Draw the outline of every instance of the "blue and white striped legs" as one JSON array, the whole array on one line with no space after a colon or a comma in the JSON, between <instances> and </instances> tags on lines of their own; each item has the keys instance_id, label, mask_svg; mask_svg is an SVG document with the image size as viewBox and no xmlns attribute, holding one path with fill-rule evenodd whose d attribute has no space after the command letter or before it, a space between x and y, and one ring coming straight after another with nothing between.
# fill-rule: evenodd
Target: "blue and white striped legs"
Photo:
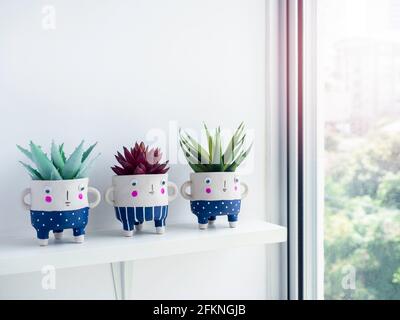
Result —
<instances>
[{"instance_id":1,"label":"blue and white striped legs","mask_svg":"<svg viewBox=\"0 0 400 320\"><path fill-rule=\"evenodd\" d=\"M132 236L134 230L140 231L143 227L143 223L146 221L154 221L157 233L161 234L165 232L165 223L168 213L168 205L164 206L146 207L115 207L116 218L122 223L125 236Z\"/></svg>"}]
</instances>

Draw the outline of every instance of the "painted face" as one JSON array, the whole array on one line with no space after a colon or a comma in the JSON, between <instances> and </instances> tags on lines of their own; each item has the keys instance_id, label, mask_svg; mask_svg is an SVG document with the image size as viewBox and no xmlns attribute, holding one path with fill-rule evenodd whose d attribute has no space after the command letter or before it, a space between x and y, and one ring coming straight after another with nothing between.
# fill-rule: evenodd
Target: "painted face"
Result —
<instances>
[{"instance_id":1,"label":"painted face","mask_svg":"<svg viewBox=\"0 0 400 320\"><path fill-rule=\"evenodd\" d=\"M217 192L223 190L221 191L225 193L227 192L231 193L232 192L236 193L239 191L240 187L240 182L238 177L237 176L231 177L233 176L227 176L226 178L222 180L222 186L215 183L213 185L213 181L211 177L206 177L204 180L204 190L205 194L210 195L212 194L213 190Z\"/></svg>"},{"instance_id":2,"label":"painted face","mask_svg":"<svg viewBox=\"0 0 400 320\"><path fill-rule=\"evenodd\" d=\"M31 206L32 210L55 211L63 210L64 211L80 209L88 206L87 190L88 188L88 178L83 179L50 181L32 181L31 186Z\"/></svg>"},{"instance_id":3,"label":"painted face","mask_svg":"<svg viewBox=\"0 0 400 320\"><path fill-rule=\"evenodd\" d=\"M241 192L240 183L239 177L235 173L227 172L222 172L220 173L195 173L191 175L192 187L192 191L194 198L200 200L204 199L205 200L240 199Z\"/></svg>"},{"instance_id":4,"label":"painted face","mask_svg":"<svg viewBox=\"0 0 400 320\"><path fill-rule=\"evenodd\" d=\"M153 175L142 175L120 176L113 176L114 196L114 201L116 206L123 207L146 206L156 206L168 204L168 176L165 174L157 174Z\"/></svg>"}]
</instances>

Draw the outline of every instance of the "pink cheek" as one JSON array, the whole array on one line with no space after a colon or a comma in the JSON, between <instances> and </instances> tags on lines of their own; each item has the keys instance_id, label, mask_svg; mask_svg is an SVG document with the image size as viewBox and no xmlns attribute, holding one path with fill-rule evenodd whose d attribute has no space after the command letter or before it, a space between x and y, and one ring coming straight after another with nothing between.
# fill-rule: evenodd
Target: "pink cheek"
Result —
<instances>
[{"instance_id":1,"label":"pink cheek","mask_svg":"<svg viewBox=\"0 0 400 320\"><path fill-rule=\"evenodd\" d=\"M50 196L46 196L45 198L45 202L49 203L52 202L52 197Z\"/></svg>"},{"instance_id":2,"label":"pink cheek","mask_svg":"<svg viewBox=\"0 0 400 320\"><path fill-rule=\"evenodd\" d=\"M132 196L133 197L137 197L138 195L138 193L135 189L134 192L133 190L131 194Z\"/></svg>"},{"instance_id":3,"label":"pink cheek","mask_svg":"<svg viewBox=\"0 0 400 320\"><path fill-rule=\"evenodd\" d=\"M164 194L165 193L165 189L163 188L161 188L161 194Z\"/></svg>"},{"instance_id":4,"label":"pink cheek","mask_svg":"<svg viewBox=\"0 0 400 320\"><path fill-rule=\"evenodd\" d=\"M209 187L205 189L205 192L209 194L212 192L211 187L210 189Z\"/></svg>"},{"instance_id":5,"label":"pink cheek","mask_svg":"<svg viewBox=\"0 0 400 320\"><path fill-rule=\"evenodd\" d=\"M81 201L83 199L83 195L81 192L78 196L78 197Z\"/></svg>"}]
</instances>

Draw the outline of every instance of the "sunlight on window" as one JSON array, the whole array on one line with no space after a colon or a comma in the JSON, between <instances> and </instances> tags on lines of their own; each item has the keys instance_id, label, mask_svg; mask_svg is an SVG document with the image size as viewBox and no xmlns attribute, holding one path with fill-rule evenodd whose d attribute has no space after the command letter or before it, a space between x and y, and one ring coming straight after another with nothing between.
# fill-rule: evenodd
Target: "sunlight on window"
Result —
<instances>
[{"instance_id":1,"label":"sunlight on window","mask_svg":"<svg viewBox=\"0 0 400 320\"><path fill-rule=\"evenodd\" d=\"M400 36L400 1L392 0L317 0L318 36L318 107L323 110L325 125L325 235L324 239L325 253L325 299L400 299Z\"/></svg>"}]
</instances>

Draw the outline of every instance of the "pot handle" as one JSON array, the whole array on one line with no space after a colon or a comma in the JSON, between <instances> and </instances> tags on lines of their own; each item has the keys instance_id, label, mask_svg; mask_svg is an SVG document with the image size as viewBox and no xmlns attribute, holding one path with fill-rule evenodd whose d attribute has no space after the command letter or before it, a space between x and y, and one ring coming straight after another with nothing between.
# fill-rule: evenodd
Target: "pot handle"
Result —
<instances>
[{"instance_id":1,"label":"pot handle","mask_svg":"<svg viewBox=\"0 0 400 320\"><path fill-rule=\"evenodd\" d=\"M89 203L89 208L94 208L98 206L101 200L101 195L99 191L96 188L90 187L89 186L88 191L89 195L90 193L94 194L96 199L91 203Z\"/></svg>"},{"instance_id":2,"label":"pot handle","mask_svg":"<svg viewBox=\"0 0 400 320\"><path fill-rule=\"evenodd\" d=\"M183 198L185 198L187 200L192 200L192 195L187 193L186 190L190 185L191 187L192 182L189 180L190 181L186 181L182 186L181 185L180 192Z\"/></svg>"},{"instance_id":3,"label":"pot handle","mask_svg":"<svg viewBox=\"0 0 400 320\"><path fill-rule=\"evenodd\" d=\"M21 194L21 202L22 206L25 210L29 210L31 209L31 205L25 202L25 197L29 194L31 193L31 189L29 188L27 188L23 190Z\"/></svg>"},{"instance_id":4,"label":"pot handle","mask_svg":"<svg viewBox=\"0 0 400 320\"><path fill-rule=\"evenodd\" d=\"M245 199L243 198L247 197L249 189L247 184L243 182L241 182L241 185L243 188L244 189L241 195L241 199Z\"/></svg>"},{"instance_id":5,"label":"pot handle","mask_svg":"<svg viewBox=\"0 0 400 320\"><path fill-rule=\"evenodd\" d=\"M170 195L168 192L168 201L172 201L175 200L178 194L178 188L176 184L172 182L168 182L168 186L167 191L170 187L173 191L174 192Z\"/></svg>"},{"instance_id":6,"label":"pot handle","mask_svg":"<svg viewBox=\"0 0 400 320\"><path fill-rule=\"evenodd\" d=\"M112 206L114 206L115 205L114 200L115 199L111 199L110 195L114 193L114 187L112 186L108 188L105 193L105 199L108 204Z\"/></svg>"}]
</instances>

